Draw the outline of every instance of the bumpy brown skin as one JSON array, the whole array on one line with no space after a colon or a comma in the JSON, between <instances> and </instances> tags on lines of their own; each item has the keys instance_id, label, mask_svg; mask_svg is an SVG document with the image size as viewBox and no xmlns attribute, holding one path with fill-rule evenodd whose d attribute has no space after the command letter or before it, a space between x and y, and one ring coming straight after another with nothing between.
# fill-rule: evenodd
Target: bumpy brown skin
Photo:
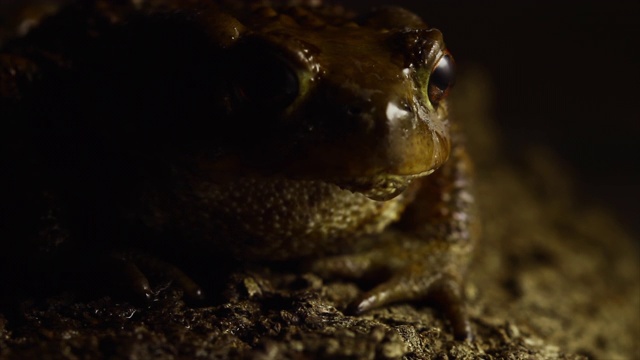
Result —
<instances>
[{"instance_id":1,"label":"bumpy brown skin","mask_svg":"<svg viewBox=\"0 0 640 360\"><path fill-rule=\"evenodd\" d=\"M457 129L449 123L444 95L429 86L432 70L447 52L440 33L403 8L381 8L357 17L339 7L269 6L205 1L165 1L132 2L84 1L65 9L23 38L7 45L0 57L0 103L18 129L26 128L38 150L31 155L42 167L42 189L62 207L60 222L70 228L68 236L110 243L115 237L127 245L143 232L147 238L172 233L168 246L187 246L232 254L244 261L272 261L306 259L310 270L324 277L362 278L371 274L389 273L390 277L352 302L355 314L396 301L432 299L444 310L458 339L472 337L460 288L477 232L473 212L470 166ZM140 257L126 257L127 273L136 280L140 292L149 294L149 284L140 268L161 267L190 293L198 295L199 287L175 267ZM16 150L9 143L6 154Z\"/></svg>"}]
</instances>

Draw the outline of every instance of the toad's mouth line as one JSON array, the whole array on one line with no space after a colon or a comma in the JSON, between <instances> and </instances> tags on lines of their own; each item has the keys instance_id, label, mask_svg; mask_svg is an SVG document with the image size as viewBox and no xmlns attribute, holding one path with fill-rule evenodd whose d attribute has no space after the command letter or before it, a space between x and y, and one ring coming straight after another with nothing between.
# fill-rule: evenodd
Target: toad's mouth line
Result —
<instances>
[{"instance_id":1,"label":"toad's mouth line","mask_svg":"<svg viewBox=\"0 0 640 360\"><path fill-rule=\"evenodd\" d=\"M370 177L357 178L351 179L334 181L333 183L343 189L362 194L370 199L378 201L385 201L393 199L404 191L411 183L415 179L429 175L435 171L433 169L419 173L410 175L391 175L387 174Z\"/></svg>"},{"instance_id":2,"label":"toad's mouth line","mask_svg":"<svg viewBox=\"0 0 640 360\"><path fill-rule=\"evenodd\" d=\"M432 174L436 169L432 169L414 174L401 174L403 175L384 173L349 177L332 176L325 178L321 176L293 176L281 173L269 174L253 171L236 171L230 170L224 171L206 166L201 162L195 167L185 167L186 173L178 171L178 174L188 174L189 182L193 184L202 181L227 188L233 188L232 184L247 182L254 184L253 186L262 186L274 184L280 184L279 188L294 186L298 187L333 186L342 190L348 191L354 194L361 195L375 201L387 201L393 199L402 193L416 179Z\"/></svg>"}]
</instances>

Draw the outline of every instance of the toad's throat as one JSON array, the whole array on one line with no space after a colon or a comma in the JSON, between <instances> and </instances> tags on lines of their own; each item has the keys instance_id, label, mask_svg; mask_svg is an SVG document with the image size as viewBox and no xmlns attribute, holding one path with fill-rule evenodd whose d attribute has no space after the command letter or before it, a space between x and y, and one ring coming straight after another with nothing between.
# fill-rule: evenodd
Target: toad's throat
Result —
<instances>
[{"instance_id":1,"label":"toad's throat","mask_svg":"<svg viewBox=\"0 0 640 360\"><path fill-rule=\"evenodd\" d=\"M159 228L170 226L186 233L188 237L196 238L211 244L223 245L227 243L220 240L232 237L239 256L243 258L267 258L281 260L325 252L338 247L342 248L347 242L365 235L379 233L391 223L399 219L400 215L415 194L417 182L410 183L403 181L383 187L364 187L368 185L360 182L361 189L355 189L357 182L350 183L350 190L329 181L297 179L276 176L272 177L244 177L224 182L198 177L182 178L187 181L181 192L173 192L173 201L166 201L167 193L159 193L155 196L158 201L146 219L150 226ZM390 198L386 201L373 200L372 196Z\"/></svg>"}]
</instances>

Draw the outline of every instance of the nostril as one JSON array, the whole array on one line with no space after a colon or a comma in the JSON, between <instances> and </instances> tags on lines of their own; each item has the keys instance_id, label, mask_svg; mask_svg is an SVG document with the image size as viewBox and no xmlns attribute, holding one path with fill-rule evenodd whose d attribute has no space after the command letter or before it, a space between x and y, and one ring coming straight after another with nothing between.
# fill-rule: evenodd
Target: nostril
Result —
<instances>
[{"instance_id":1,"label":"nostril","mask_svg":"<svg viewBox=\"0 0 640 360\"><path fill-rule=\"evenodd\" d=\"M402 101L398 103L398 108L408 113L413 113L413 109L409 102L407 101Z\"/></svg>"}]
</instances>

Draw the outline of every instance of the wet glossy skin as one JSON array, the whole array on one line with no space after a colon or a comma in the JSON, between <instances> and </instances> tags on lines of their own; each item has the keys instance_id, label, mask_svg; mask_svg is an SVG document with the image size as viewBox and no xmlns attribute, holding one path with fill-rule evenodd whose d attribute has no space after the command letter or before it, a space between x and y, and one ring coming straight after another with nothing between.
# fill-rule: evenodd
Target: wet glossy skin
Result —
<instances>
[{"instance_id":1,"label":"wet glossy skin","mask_svg":"<svg viewBox=\"0 0 640 360\"><path fill-rule=\"evenodd\" d=\"M439 31L428 27L418 16L400 8L383 8L357 17L338 8L223 6L204 1L150 1L140 8L97 1L95 6L87 4L68 9L20 41L8 45L0 62L3 105L15 120L33 122L39 147L35 155L51 182L42 186L66 209L63 222L80 225L68 235L110 243L116 237L126 245L139 232L152 239L170 233L177 237L161 246L192 246L209 251L225 251L244 261L304 260L308 269L325 277L357 278L383 270L393 275L379 286L355 299L350 310L356 313L397 301L431 298L444 310L458 339L471 337L460 288L475 235L469 168L457 129L449 122L445 98L453 78L441 77L450 60ZM178 283L198 294L197 285L175 268ZM145 276L136 269L135 259L128 259L137 275L143 293L149 288Z\"/></svg>"}]
</instances>

